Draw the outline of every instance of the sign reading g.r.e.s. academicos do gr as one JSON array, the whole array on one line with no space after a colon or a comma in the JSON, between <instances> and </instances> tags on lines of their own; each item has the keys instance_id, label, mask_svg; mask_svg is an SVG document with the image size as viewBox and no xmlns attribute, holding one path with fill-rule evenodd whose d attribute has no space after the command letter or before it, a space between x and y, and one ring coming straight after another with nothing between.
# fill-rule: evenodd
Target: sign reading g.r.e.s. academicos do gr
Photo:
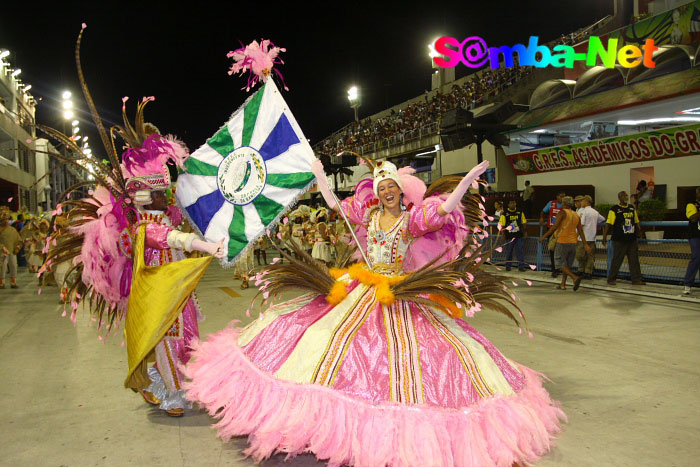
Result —
<instances>
[{"instance_id":1,"label":"sign reading g.r.e.s. academicos do gr","mask_svg":"<svg viewBox=\"0 0 700 467\"><path fill-rule=\"evenodd\" d=\"M508 155L508 159L517 175L521 175L610 165L695 155L700 155L700 124L683 126L663 129L654 131L604 139L570 145L565 145Z\"/></svg>"}]
</instances>

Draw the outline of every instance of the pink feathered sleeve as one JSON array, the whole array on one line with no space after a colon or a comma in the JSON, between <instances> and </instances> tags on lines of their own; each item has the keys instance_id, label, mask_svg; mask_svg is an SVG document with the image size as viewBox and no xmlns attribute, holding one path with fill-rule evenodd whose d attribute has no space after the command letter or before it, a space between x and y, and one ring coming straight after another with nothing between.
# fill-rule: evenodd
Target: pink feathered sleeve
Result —
<instances>
[{"instance_id":1,"label":"pink feathered sleeve","mask_svg":"<svg viewBox=\"0 0 700 467\"><path fill-rule=\"evenodd\" d=\"M340 208L346 214L348 218L353 224L360 225L364 225L363 219L366 211L366 207L361 204L358 200L356 200L355 196L351 196L341 201Z\"/></svg>"},{"instance_id":2,"label":"pink feathered sleeve","mask_svg":"<svg viewBox=\"0 0 700 467\"><path fill-rule=\"evenodd\" d=\"M410 234L414 237L421 237L425 234L439 230L444 226L448 216L440 216L437 211L441 203L439 200L427 200L424 204L412 208L410 212L409 229Z\"/></svg>"},{"instance_id":3,"label":"pink feathered sleeve","mask_svg":"<svg viewBox=\"0 0 700 467\"><path fill-rule=\"evenodd\" d=\"M370 207L378 203L373 192L373 183L372 179L362 179L356 186L354 195L341 201L340 207L353 224L366 226L368 223L368 219L366 219L366 213Z\"/></svg>"},{"instance_id":4,"label":"pink feathered sleeve","mask_svg":"<svg viewBox=\"0 0 700 467\"><path fill-rule=\"evenodd\" d=\"M153 223L146 224L146 234L145 243L146 247L160 249L166 249L170 248L167 239L169 233L172 229L164 225Z\"/></svg>"}]
</instances>

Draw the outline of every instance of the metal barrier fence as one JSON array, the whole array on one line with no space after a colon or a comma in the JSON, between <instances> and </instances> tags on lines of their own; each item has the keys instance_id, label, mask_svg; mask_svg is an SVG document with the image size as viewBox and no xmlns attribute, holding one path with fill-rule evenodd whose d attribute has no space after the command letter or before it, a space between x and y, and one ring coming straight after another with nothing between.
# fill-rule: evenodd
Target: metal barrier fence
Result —
<instances>
[{"instance_id":1,"label":"metal barrier fence","mask_svg":"<svg viewBox=\"0 0 700 467\"><path fill-rule=\"evenodd\" d=\"M641 238L638 240L639 250L639 258L643 279L647 281L677 284L682 283L691 255L688 239L661 239L657 240ZM523 250L526 264L536 266L536 270L552 271L552 265L550 253L546 241L540 243L536 236L530 236L523 239ZM614 241L608 236L607 248L602 245L601 235L596 238L596 251L593 276L606 277L613 257ZM502 247L502 251L493 251L491 262L505 265L507 248L505 239L501 236L497 241L497 223L491 223L492 232L485 240L490 248ZM643 231L647 231L647 227L686 227L688 222L682 221L676 222L642 222ZM630 279L629 268L626 257L618 274L618 278L625 279ZM539 237L546 231L538 222L529 222L529 226L539 226ZM513 254L512 267L517 268L517 257ZM696 276L694 284L700 287L700 281Z\"/></svg>"},{"instance_id":2,"label":"metal barrier fence","mask_svg":"<svg viewBox=\"0 0 700 467\"><path fill-rule=\"evenodd\" d=\"M361 146L356 146L353 150L361 155L374 153L378 150L387 149L394 146L406 144L407 143L428 136L437 134L439 129L439 122L434 122L422 127L396 134L388 138L382 138Z\"/></svg>"}]
</instances>

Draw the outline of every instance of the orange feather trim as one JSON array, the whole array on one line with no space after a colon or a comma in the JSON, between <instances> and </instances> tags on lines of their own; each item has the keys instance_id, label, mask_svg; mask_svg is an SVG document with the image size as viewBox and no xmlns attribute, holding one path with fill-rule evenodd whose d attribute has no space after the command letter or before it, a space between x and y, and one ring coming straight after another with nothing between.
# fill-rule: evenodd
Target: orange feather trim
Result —
<instances>
[{"instance_id":1,"label":"orange feather trim","mask_svg":"<svg viewBox=\"0 0 700 467\"><path fill-rule=\"evenodd\" d=\"M395 297L391 290L391 286L399 283L405 279L406 275L392 276L388 276L371 271L367 269L365 263L357 263L346 269L338 269L334 268L329 271L336 280L327 299L328 303L335 305L344 299L347 294L345 287L346 283L337 279L347 274L353 279L367 286L374 287L377 300L381 303L388 306L395 302Z\"/></svg>"},{"instance_id":2,"label":"orange feather trim","mask_svg":"<svg viewBox=\"0 0 700 467\"><path fill-rule=\"evenodd\" d=\"M346 288L348 284L344 281L337 280L334 284L331 289L330 293L326 297L326 301L330 304L334 306L338 304L344 300L348 293Z\"/></svg>"},{"instance_id":3,"label":"orange feather trim","mask_svg":"<svg viewBox=\"0 0 700 467\"><path fill-rule=\"evenodd\" d=\"M429 294L429 299L439 304L440 305L440 309L453 318L462 318L462 310L456 307L455 303L451 302L450 300L443 296L434 294Z\"/></svg>"},{"instance_id":4,"label":"orange feather trim","mask_svg":"<svg viewBox=\"0 0 700 467\"><path fill-rule=\"evenodd\" d=\"M330 268L329 271L330 275L337 280L345 274L347 273L347 269Z\"/></svg>"}]
</instances>

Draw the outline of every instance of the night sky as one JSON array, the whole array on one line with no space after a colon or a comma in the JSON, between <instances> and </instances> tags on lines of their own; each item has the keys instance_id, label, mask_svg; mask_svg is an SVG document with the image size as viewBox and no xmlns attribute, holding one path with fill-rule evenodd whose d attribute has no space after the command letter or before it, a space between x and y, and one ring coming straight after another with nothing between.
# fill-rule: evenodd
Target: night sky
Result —
<instances>
[{"instance_id":1,"label":"night sky","mask_svg":"<svg viewBox=\"0 0 700 467\"><path fill-rule=\"evenodd\" d=\"M443 34L461 39L470 35L482 36L490 47L526 43L529 35L539 35L541 43L588 25L612 12L613 0L569 1L491 1L457 3L458 7L430 1L423 8L403 6L393 8L336 2L302 3L241 2L234 6L192 7L209 2L189 2L187 8L167 2L85 2L54 2L50 4L18 2L0 7L0 47L11 50L10 63L22 69L21 80L33 85L32 95L43 98L37 109L37 122L61 127L60 95L63 89L71 90L83 122L91 121L78 84L73 57L75 42L82 22L87 23L82 50L83 68L94 99L106 123L120 123L121 96L130 96L132 118L136 99L154 94L157 101L148 105L145 116L165 133L177 134L194 150L213 134L244 101L246 79L227 75L231 60L226 58L227 52L255 39L268 38L288 51L281 56L287 64L278 67L291 91L283 94L305 134L314 143L351 121L353 116L345 94L352 83L361 87L363 99L360 118L419 95L429 88L431 70L427 44ZM81 123L82 134L88 134L95 153L104 154L93 125ZM459 66L458 77L467 70Z\"/></svg>"}]
</instances>

